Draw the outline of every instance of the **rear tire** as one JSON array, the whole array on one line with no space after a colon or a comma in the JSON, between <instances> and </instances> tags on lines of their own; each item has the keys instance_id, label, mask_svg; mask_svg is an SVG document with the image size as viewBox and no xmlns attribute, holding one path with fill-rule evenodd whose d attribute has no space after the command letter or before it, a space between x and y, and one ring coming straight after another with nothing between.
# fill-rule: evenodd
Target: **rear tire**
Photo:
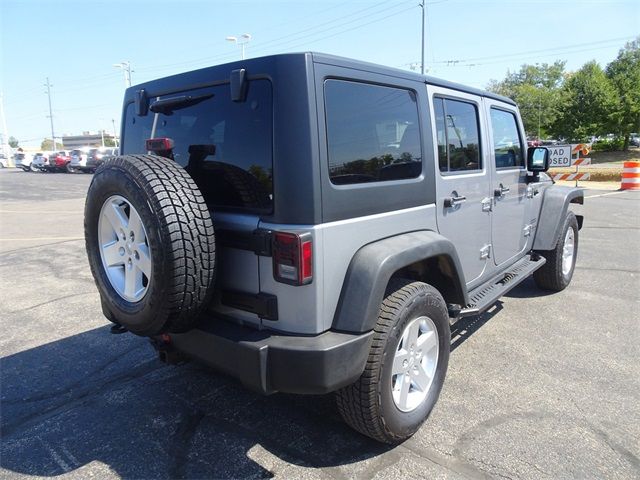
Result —
<instances>
[{"instance_id":1,"label":"rear tire","mask_svg":"<svg viewBox=\"0 0 640 480\"><path fill-rule=\"evenodd\" d=\"M153 155L130 155L109 159L96 172L89 187L85 209L85 230L86 248L92 273L101 296L103 311L108 319L139 335L151 336L165 332L181 332L189 329L212 296L215 272L215 249L214 230L209 210L201 194L188 173L173 161Z\"/></svg>"},{"instance_id":2,"label":"rear tire","mask_svg":"<svg viewBox=\"0 0 640 480\"><path fill-rule=\"evenodd\" d=\"M578 249L578 224L574 213L569 211L565 217L562 229L555 248L553 250L536 252L546 259L546 263L534 273L534 279L538 287L545 290L556 291L561 291L565 289L571 281L574 272Z\"/></svg>"},{"instance_id":3,"label":"rear tire","mask_svg":"<svg viewBox=\"0 0 640 480\"><path fill-rule=\"evenodd\" d=\"M338 408L346 423L356 430L378 441L391 444L399 443L412 436L429 416L439 396L447 370L450 345L450 334L449 319L445 301L435 288L425 283L399 279L391 282L387 290L387 295L381 306L369 356L364 372L356 382L336 392ZM416 325L419 321L417 342L411 340L411 331ZM406 395L401 391L406 382ZM421 376L428 370L432 375Z\"/></svg>"}]
</instances>

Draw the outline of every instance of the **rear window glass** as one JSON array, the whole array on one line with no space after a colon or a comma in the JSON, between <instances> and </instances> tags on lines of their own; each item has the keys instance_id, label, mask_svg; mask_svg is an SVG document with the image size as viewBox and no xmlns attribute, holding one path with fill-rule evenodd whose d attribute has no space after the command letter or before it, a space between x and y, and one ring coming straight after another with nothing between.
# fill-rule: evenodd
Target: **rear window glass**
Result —
<instances>
[{"instance_id":1,"label":"rear window glass","mask_svg":"<svg viewBox=\"0 0 640 480\"><path fill-rule=\"evenodd\" d=\"M332 183L341 185L415 178L419 176L422 170L422 158L416 97L414 92L408 90L339 80L326 80L325 85L325 101L329 173Z\"/></svg>"},{"instance_id":2,"label":"rear window glass","mask_svg":"<svg viewBox=\"0 0 640 480\"><path fill-rule=\"evenodd\" d=\"M246 102L232 102L230 95L230 88L228 84L176 93L150 99L150 105L157 101L187 96L200 99L195 103L191 101L187 106L181 105L172 110L165 110L142 117L135 115L135 104L129 104L126 110L122 154L146 153L146 140L152 138L170 138L175 144L170 156L188 171L202 192L207 203L214 206L264 211L271 211L273 203L272 160L272 94L271 83L267 80L253 80L249 84Z\"/></svg>"}]
</instances>

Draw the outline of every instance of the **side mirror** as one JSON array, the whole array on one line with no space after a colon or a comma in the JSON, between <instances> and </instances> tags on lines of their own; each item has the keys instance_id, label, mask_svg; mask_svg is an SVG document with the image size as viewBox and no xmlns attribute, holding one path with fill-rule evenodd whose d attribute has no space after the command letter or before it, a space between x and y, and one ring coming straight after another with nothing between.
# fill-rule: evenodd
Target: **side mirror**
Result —
<instances>
[{"instance_id":1,"label":"side mirror","mask_svg":"<svg viewBox=\"0 0 640 480\"><path fill-rule=\"evenodd\" d=\"M545 147L535 147L527 149L527 170L535 173L542 172L546 172L549 167L549 156L550 158L549 150Z\"/></svg>"}]
</instances>

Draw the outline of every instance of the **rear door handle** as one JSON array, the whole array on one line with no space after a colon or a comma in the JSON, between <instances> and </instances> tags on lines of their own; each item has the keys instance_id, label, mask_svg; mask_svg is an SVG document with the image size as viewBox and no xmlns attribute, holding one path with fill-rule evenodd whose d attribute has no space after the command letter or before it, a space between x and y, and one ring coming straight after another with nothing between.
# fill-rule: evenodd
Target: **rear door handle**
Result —
<instances>
[{"instance_id":1,"label":"rear door handle","mask_svg":"<svg viewBox=\"0 0 640 480\"><path fill-rule=\"evenodd\" d=\"M466 201L466 196L457 195L455 196L449 197L445 197L444 202L444 206L447 208L451 208L457 206Z\"/></svg>"}]
</instances>

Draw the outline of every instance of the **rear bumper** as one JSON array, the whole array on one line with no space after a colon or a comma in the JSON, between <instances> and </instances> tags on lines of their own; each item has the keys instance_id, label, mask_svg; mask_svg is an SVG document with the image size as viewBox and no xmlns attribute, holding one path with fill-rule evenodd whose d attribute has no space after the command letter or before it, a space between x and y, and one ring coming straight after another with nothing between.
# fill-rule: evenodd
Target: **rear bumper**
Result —
<instances>
[{"instance_id":1,"label":"rear bumper","mask_svg":"<svg viewBox=\"0 0 640 480\"><path fill-rule=\"evenodd\" d=\"M170 346L190 357L236 378L248 387L266 394L279 391L288 393L319 394L331 392L354 382L362 374L368 356L373 333L353 334L329 331L313 337L291 336L256 330L217 319L209 325L181 334L172 334Z\"/></svg>"}]
</instances>

